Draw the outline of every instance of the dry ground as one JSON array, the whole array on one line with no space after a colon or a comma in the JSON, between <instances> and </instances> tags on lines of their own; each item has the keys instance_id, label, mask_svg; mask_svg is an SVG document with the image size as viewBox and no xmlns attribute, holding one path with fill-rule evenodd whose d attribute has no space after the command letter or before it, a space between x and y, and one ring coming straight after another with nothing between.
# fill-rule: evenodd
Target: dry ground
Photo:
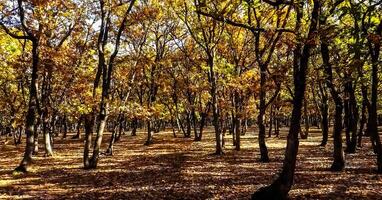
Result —
<instances>
[{"instance_id":1,"label":"dry ground","mask_svg":"<svg viewBox=\"0 0 382 200\"><path fill-rule=\"evenodd\" d=\"M190 139L180 138L173 138L171 132L162 132L155 135L155 143L149 147L142 145L145 140L145 134L140 131L136 137L125 135L115 146L115 156L102 156L97 170L82 170L82 161L83 141L67 139L63 140L57 138L55 142L55 157L45 159L42 155L43 150L40 146L41 155L36 156L34 165L29 174L15 176L11 173L21 159L24 146L15 147L11 144L1 144L0 157L0 199L249 199L252 192L263 186L272 182L281 166L286 142L285 138L287 129L283 129L281 138L267 138L271 163L257 163L259 149L255 135L252 130L242 138L242 150L238 152L233 150L231 137L227 135L225 151L225 156L214 156L214 140L212 132L205 133L203 142L194 142ZM371 150L368 138L365 138L363 148L353 155L346 155L347 165L343 172L335 173L328 171L331 163L332 147L331 140L326 148L318 147L320 140L320 131L312 128L312 132L307 140L302 140L300 144L295 183L290 193L291 199L382 199L382 175L378 175L374 172L376 158ZM111 135L104 135L104 150L105 148Z\"/></svg>"}]
</instances>

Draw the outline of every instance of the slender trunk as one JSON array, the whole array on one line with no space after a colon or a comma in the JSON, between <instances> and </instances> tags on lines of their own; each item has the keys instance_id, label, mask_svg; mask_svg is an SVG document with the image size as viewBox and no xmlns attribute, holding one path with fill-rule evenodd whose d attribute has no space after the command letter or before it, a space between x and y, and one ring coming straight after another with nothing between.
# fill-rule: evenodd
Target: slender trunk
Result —
<instances>
[{"instance_id":1,"label":"slender trunk","mask_svg":"<svg viewBox=\"0 0 382 200\"><path fill-rule=\"evenodd\" d=\"M321 117L321 121L322 139L320 146L326 146L328 140L329 124L328 114L329 112L328 98L327 91L326 87L324 88L321 82L317 85L319 86L319 91L321 95L321 101L319 104L320 111Z\"/></svg>"},{"instance_id":2,"label":"slender trunk","mask_svg":"<svg viewBox=\"0 0 382 200\"><path fill-rule=\"evenodd\" d=\"M349 103L349 99L350 98L346 97L344 99L344 119L345 135L346 146L348 147L350 144L350 122L351 124L350 115L350 111L349 107L350 107Z\"/></svg>"},{"instance_id":3,"label":"slender trunk","mask_svg":"<svg viewBox=\"0 0 382 200\"><path fill-rule=\"evenodd\" d=\"M147 139L144 145L149 145L153 143L153 135L152 126L151 119L148 119L147 124Z\"/></svg>"},{"instance_id":4,"label":"slender trunk","mask_svg":"<svg viewBox=\"0 0 382 200\"><path fill-rule=\"evenodd\" d=\"M299 143L298 135L301 128L301 117L302 105L305 94L306 82L306 74L311 50L314 46L314 44L307 43L302 47L302 43L297 42L294 52L293 72L294 82L294 91L293 106L291 124L287 138L287 145L282 170L278 178L269 186L261 188L252 195L252 199L287 199L288 194L293 184L294 175L296 164L296 159L298 151ZM312 39L317 29L320 6L319 0L314 0L314 7L312 11L311 22L309 30L308 39ZM300 33L303 14L302 6L304 5L303 1L301 0L295 4L296 16L296 23L295 32Z\"/></svg>"},{"instance_id":5,"label":"slender trunk","mask_svg":"<svg viewBox=\"0 0 382 200\"><path fill-rule=\"evenodd\" d=\"M217 93L217 82L215 73L214 68L214 64L213 57L210 53L208 56L208 63L210 76L209 76L211 88L210 92L212 99L213 122L213 123L215 131L215 136L216 146L215 144L216 149L215 154L218 155L222 155L223 153L223 136L221 130L221 128L219 124L220 120L218 104Z\"/></svg>"},{"instance_id":6,"label":"slender trunk","mask_svg":"<svg viewBox=\"0 0 382 200\"><path fill-rule=\"evenodd\" d=\"M34 128L36 120L37 102L37 91L38 69L39 56L38 49L38 41L33 39L32 44L32 72L30 86L29 96L28 111L26 117L26 125L25 129L26 137L26 145L23 158L21 162L15 171L20 172L28 172L28 167L32 161L32 156L34 148Z\"/></svg>"},{"instance_id":7,"label":"slender trunk","mask_svg":"<svg viewBox=\"0 0 382 200\"><path fill-rule=\"evenodd\" d=\"M173 133L173 137L176 138L177 136L176 137L176 132L174 122L173 116L171 116L171 125ZM195 131L195 138L197 138L197 134Z\"/></svg>"},{"instance_id":8,"label":"slender trunk","mask_svg":"<svg viewBox=\"0 0 382 200\"><path fill-rule=\"evenodd\" d=\"M98 163L101 145L102 143L102 139L108 116L108 103L104 102L104 98L103 100L101 100L99 116L98 117L97 132L96 137L94 142L93 153L89 163L89 168L94 169L96 168Z\"/></svg>"},{"instance_id":9,"label":"slender trunk","mask_svg":"<svg viewBox=\"0 0 382 200\"><path fill-rule=\"evenodd\" d=\"M369 112L369 117L367 127L367 131L370 135L371 141L374 147L374 150L377 155L377 171L378 173L382 173L382 147L378 131L377 114L378 91L378 68L380 49L380 43L375 43L374 46L370 40L369 43L369 51L371 55L372 63L372 72L371 101L371 106ZM378 35L381 35L382 29L382 22L378 25L377 31Z\"/></svg>"},{"instance_id":10,"label":"slender trunk","mask_svg":"<svg viewBox=\"0 0 382 200\"><path fill-rule=\"evenodd\" d=\"M327 77L327 84L333 99L335 103L335 113L334 124L333 141L334 147L333 156L334 160L331 167L331 171L342 171L345 165L344 153L342 147L342 135L341 137L343 127L342 124L342 115L343 105L342 100L339 94L334 85L333 81L333 77L332 66L330 62L329 51L329 46L327 42L321 39L321 53L324 65L324 69ZM324 20L321 25L325 24Z\"/></svg>"},{"instance_id":11,"label":"slender trunk","mask_svg":"<svg viewBox=\"0 0 382 200\"><path fill-rule=\"evenodd\" d=\"M268 137L270 138L272 134L273 123L274 119L274 107L272 104L271 109L269 123Z\"/></svg>"},{"instance_id":12,"label":"slender trunk","mask_svg":"<svg viewBox=\"0 0 382 200\"><path fill-rule=\"evenodd\" d=\"M266 146L265 139L266 132L264 122L264 117L266 109L266 94L265 90L266 76L266 70L265 66L261 65L260 64L260 69L261 73L260 78L260 94L259 113L257 118L257 122L259 130L258 136L258 140L260 151L260 162L269 162L268 151Z\"/></svg>"},{"instance_id":13,"label":"slender trunk","mask_svg":"<svg viewBox=\"0 0 382 200\"><path fill-rule=\"evenodd\" d=\"M81 137L81 130L82 116L80 116L77 123L77 128L76 126L77 130L77 134L71 138L74 139L80 139Z\"/></svg>"},{"instance_id":14,"label":"slender trunk","mask_svg":"<svg viewBox=\"0 0 382 200\"><path fill-rule=\"evenodd\" d=\"M365 99L363 96L363 101L361 111L361 115L360 126L358 132L358 137L357 146L360 147L362 146L362 138L366 121L367 121L366 118L366 110L367 102L366 104Z\"/></svg>"},{"instance_id":15,"label":"slender trunk","mask_svg":"<svg viewBox=\"0 0 382 200\"><path fill-rule=\"evenodd\" d=\"M136 136L137 127L138 125L138 121L136 117L134 117L132 121L132 130L131 134L132 136Z\"/></svg>"},{"instance_id":16,"label":"slender trunk","mask_svg":"<svg viewBox=\"0 0 382 200\"><path fill-rule=\"evenodd\" d=\"M192 137L191 136L191 132L192 122L191 112L188 112L187 110L186 115L187 115L186 118L187 124L187 128L185 137L188 138Z\"/></svg>"},{"instance_id":17,"label":"slender trunk","mask_svg":"<svg viewBox=\"0 0 382 200\"><path fill-rule=\"evenodd\" d=\"M33 155L37 155L39 150L39 143L38 145L39 140L38 142L39 136L39 132L40 120L42 119L37 119L37 122L34 127L34 136L33 134L34 140L34 144Z\"/></svg>"},{"instance_id":18,"label":"slender trunk","mask_svg":"<svg viewBox=\"0 0 382 200\"><path fill-rule=\"evenodd\" d=\"M115 142L118 142L120 139L123 132L124 134L124 130L125 118L124 116L121 112L119 116L118 127L118 134L115 139Z\"/></svg>"},{"instance_id":19,"label":"slender trunk","mask_svg":"<svg viewBox=\"0 0 382 200\"><path fill-rule=\"evenodd\" d=\"M45 155L46 157L50 157L53 156L53 152L51 144L51 138L50 134L48 130L48 121L46 120L44 120L43 125L44 145L45 143Z\"/></svg>"},{"instance_id":20,"label":"slender trunk","mask_svg":"<svg viewBox=\"0 0 382 200\"><path fill-rule=\"evenodd\" d=\"M111 139L110 139L108 148L106 152L107 155L113 155L114 145L116 139L117 131L117 123L114 123L113 126L112 134L111 135Z\"/></svg>"},{"instance_id":21,"label":"slender trunk","mask_svg":"<svg viewBox=\"0 0 382 200\"><path fill-rule=\"evenodd\" d=\"M234 112L232 110L231 115L231 121L230 134L232 134L232 138L233 146L236 146L236 125L237 117L236 117Z\"/></svg>"},{"instance_id":22,"label":"slender trunk","mask_svg":"<svg viewBox=\"0 0 382 200\"><path fill-rule=\"evenodd\" d=\"M304 119L305 129L304 131L300 131L300 135L301 139L306 139L308 138L309 130L309 119L307 105L307 101L305 97L304 100L304 107L303 105L304 113Z\"/></svg>"},{"instance_id":23,"label":"slender trunk","mask_svg":"<svg viewBox=\"0 0 382 200\"><path fill-rule=\"evenodd\" d=\"M236 138L235 139L236 141L235 146L235 150L239 151L240 150L241 142L241 132L240 134L241 126L241 120L238 116L237 118L236 116L234 126L235 130L235 134Z\"/></svg>"},{"instance_id":24,"label":"slender trunk","mask_svg":"<svg viewBox=\"0 0 382 200\"><path fill-rule=\"evenodd\" d=\"M322 135L323 135L321 144L319 145L322 146L326 146L328 139L329 126L328 125L328 107L327 100L325 101L321 107L321 117Z\"/></svg>"},{"instance_id":25,"label":"slender trunk","mask_svg":"<svg viewBox=\"0 0 382 200\"><path fill-rule=\"evenodd\" d=\"M90 168L89 152L91 148L92 139L94 123L95 119L93 115L94 114L86 114L84 118L85 137L84 155L83 159L84 163L84 168L86 169Z\"/></svg>"},{"instance_id":26,"label":"slender trunk","mask_svg":"<svg viewBox=\"0 0 382 200\"><path fill-rule=\"evenodd\" d=\"M201 112L201 118L200 122L199 133L198 138L194 139L197 141L201 141L202 139L203 131L205 124L206 119L208 114L203 112L202 114Z\"/></svg>"},{"instance_id":27,"label":"slender trunk","mask_svg":"<svg viewBox=\"0 0 382 200\"><path fill-rule=\"evenodd\" d=\"M63 121L64 131L63 138L64 140L67 136L68 130L67 117L68 116L64 115Z\"/></svg>"},{"instance_id":28,"label":"slender trunk","mask_svg":"<svg viewBox=\"0 0 382 200\"><path fill-rule=\"evenodd\" d=\"M357 136L358 122L359 116L357 103L355 95L355 93L352 82L349 82L347 86L348 87L349 99L349 121L348 126L350 134L350 140L348 144L347 143L346 152L349 153L355 153L356 149L357 141Z\"/></svg>"},{"instance_id":29,"label":"slender trunk","mask_svg":"<svg viewBox=\"0 0 382 200\"><path fill-rule=\"evenodd\" d=\"M194 137L195 141L198 136L197 127L197 120L195 110L195 108L192 108L192 121L193 125Z\"/></svg>"}]
</instances>

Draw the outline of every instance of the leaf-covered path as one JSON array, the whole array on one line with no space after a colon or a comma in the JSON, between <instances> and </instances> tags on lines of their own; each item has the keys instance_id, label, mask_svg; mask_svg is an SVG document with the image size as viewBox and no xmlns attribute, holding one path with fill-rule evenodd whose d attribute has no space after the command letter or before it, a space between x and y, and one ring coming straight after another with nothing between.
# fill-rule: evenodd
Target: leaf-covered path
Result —
<instances>
[{"instance_id":1,"label":"leaf-covered path","mask_svg":"<svg viewBox=\"0 0 382 200\"><path fill-rule=\"evenodd\" d=\"M252 131L243 136L242 149L239 153L232 148L230 135L226 136L225 155L220 157L211 154L214 150L214 138L212 132L207 132L202 142L195 142L191 139L173 138L171 132L162 132L154 135L154 144L148 147L143 145L146 134L140 131L136 137L126 135L116 144L113 156L102 155L99 167L95 170L82 170L82 162L83 140L55 139L55 156L50 158L44 158L41 148L40 155L35 157L35 162L31 172L21 176L12 176L12 171L21 159L24 146L15 147L11 144L2 144L0 154L0 199L249 199L251 194L260 187L270 183L281 168L285 146L286 129L282 129L282 138L267 138L271 159L271 163L259 163L257 140ZM366 138L363 148L353 155L346 155L347 164L344 172L334 173L328 170L331 163L332 148L331 141L326 148L318 147L320 140L320 131L312 128L312 132L308 140L301 140L300 145L295 182L289 196L294 199L378 199L382 197L382 176L375 173L375 157ZM106 135L103 146L105 150L110 135Z\"/></svg>"}]
</instances>

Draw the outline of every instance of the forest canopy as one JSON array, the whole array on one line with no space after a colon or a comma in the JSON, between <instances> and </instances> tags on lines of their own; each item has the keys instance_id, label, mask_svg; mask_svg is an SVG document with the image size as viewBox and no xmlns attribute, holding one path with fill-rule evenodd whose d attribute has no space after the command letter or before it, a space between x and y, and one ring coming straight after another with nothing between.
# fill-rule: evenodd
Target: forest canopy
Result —
<instances>
[{"instance_id":1,"label":"forest canopy","mask_svg":"<svg viewBox=\"0 0 382 200\"><path fill-rule=\"evenodd\" d=\"M240 156L252 156L254 164L261 166L278 163L269 175L268 186L252 183L247 192L252 199L287 199L295 181L300 156L309 157L309 149L329 162L324 171L339 172L346 171L347 159L357 156L366 162L356 168L368 168L367 174L382 174L382 149L378 127L382 122L381 84L379 80L381 76L382 1L373 0L153 0L0 0L0 129L2 144L0 159L19 158L19 166L6 165L9 174L26 178L31 170L42 163L61 159L64 151L76 148L82 152L77 157L82 171L97 170L107 160L118 161L118 152L128 152L134 143L141 145L136 152L147 152L143 147L156 148L167 141L178 141L171 147L185 152L190 144L198 155L213 154L212 160L231 158L233 152L240 152ZM245 180L245 175L239 173L243 160L237 159L234 168ZM381 175L376 175L375 187L382 186ZM244 198L244 196L224 196L215 198ZM0 197L9 193L3 192L0 183ZM165 198L165 193L150 196ZM378 198L373 193L363 198ZM175 166L180 165L176 156ZM5 177L0 170L0 179ZM300 197L292 192L294 198ZM203 153L196 151L203 148ZM167 198L184 198L175 196Z\"/></svg>"}]
</instances>

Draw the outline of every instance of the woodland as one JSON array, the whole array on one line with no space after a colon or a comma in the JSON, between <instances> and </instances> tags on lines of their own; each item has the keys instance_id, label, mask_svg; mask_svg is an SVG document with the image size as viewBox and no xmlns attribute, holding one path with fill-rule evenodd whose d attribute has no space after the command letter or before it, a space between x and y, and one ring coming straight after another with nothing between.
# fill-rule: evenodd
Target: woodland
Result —
<instances>
[{"instance_id":1,"label":"woodland","mask_svg":"<svg viewBox=\"0 0 382 200\"><path fill-rule=\"evenodd\" d=\"M382 1L375 0L118 0L0 0L0 199L242 199L265 200L304 199L382 199L382 157L381 134L382 117L381 82Z\"/></svg>"}]
</instances>

